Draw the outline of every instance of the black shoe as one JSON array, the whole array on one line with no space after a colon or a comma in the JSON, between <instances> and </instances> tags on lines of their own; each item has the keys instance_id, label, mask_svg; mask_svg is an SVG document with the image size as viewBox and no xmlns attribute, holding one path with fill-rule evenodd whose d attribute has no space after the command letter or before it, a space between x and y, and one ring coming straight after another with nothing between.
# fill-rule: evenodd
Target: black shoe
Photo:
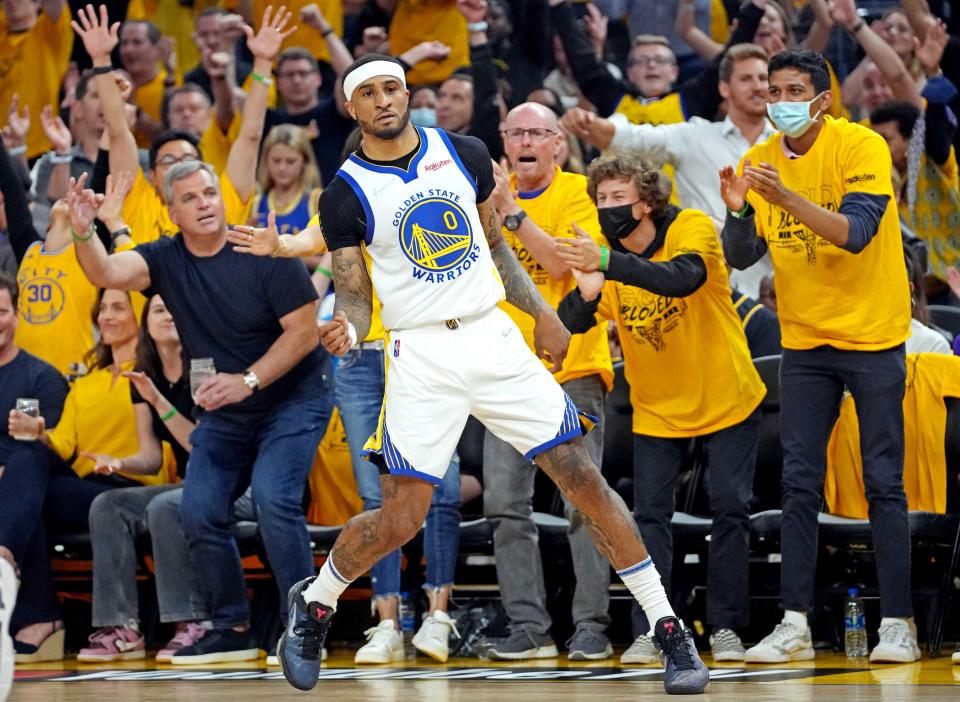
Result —
<instances>
[{"instance_id":1,"label":"black shoe","mask_svg":"<svg viewBox=\"0 0 960 702\"><path fill-rule=\"evenodd\" d=\"M289 619L288 624L281 637L277 647L278 658L285 678L295 688L306 691L311 690L318 681L323 646L334 612L332 608L316 602L306 602L302 595L303 590L316 579L311 577L293 585L288 594Z\"/></svg>"},{"instance_id":2,"label":"black shoe","mask_svg":"<svg viewBox=\"0 0 960 702\"><path fill-rule=\"evenodd\" d=\"M667 694L702 694L709 683L709 671L700 658L690 632L685 631L680 621L675 617L665 617L657 621L654 631L654 639L660 651L661 659L665 667L664 687Z\"/></svg>"},{"instance_id":3,"label":"black shoe","mask_svg":"<svg viewBox=\"0 0 960 702\"><path fill-rule=\"evenodd\" d=\"M175 665L190 665L257 660L259 656L259 650L251 631L238 632L230 628L209 630L205 635L194 644L178 649L173 655L170 662Z\"/></svg>"}]
</instances>

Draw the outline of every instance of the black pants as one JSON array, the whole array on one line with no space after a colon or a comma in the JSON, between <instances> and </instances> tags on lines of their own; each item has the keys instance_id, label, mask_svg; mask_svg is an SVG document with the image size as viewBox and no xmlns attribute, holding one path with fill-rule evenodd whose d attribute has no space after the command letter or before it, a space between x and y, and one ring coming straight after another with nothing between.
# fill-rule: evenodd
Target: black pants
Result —
<instances>
[{"instance_id":1,"label":"black pants","mask_svg":"<svg viewBox=\"0 0 960 702\"><path fill-rule=\"evenodd\" d=\"M48 551L47 528L57 532L87 532L89 507L95 497L106 490L139 484L118 476L88 476L82 479L53 451L41 443L25 443L10 455L0 481L0 545L11 550L21 572L21 583L10 629L12 634L22 627L35 623L53 621L61 617L55 595Z\"/></svg>"},{"instance_id":2,"label":"black pants","mask_svg":"<svg viewBox=\"0 0 960 702\"><path fill-rule=\"evenodd\" d=\"M873 352L843 351L826 346L804 351L784 350L781 365L781 438L784 450L781 591L784 609L805 612L812 606L818 537L817 517L824 481L828 438L837 417L845 386L851 391L859 420L864 483L876 555L882 617L912 617L910 570L910 543L906 496L903 487L904 428L902 407L905 379L905 354L903 345L888 350Z\"/></svg>"},{"instance_id":3,"label":"black pants","mask_svg":"<svg viewBox=\"0 0 960 702\"><path fill-rule=\"evenodd\" d=\"M709 549L707 602L707 623L715 628L737 628L748 624L749 506L752 498L760 420L759 409L741 423L702 437L706 449L709 472L707 486L713 523ZM691 438L673 439L634 435L634 516L647 549L669 594L672 569L673 545L671 519L675 510L675 481ZM635 602L632 615L634 636L647 633L651 625Z\"/></svg>"}]
</instances>

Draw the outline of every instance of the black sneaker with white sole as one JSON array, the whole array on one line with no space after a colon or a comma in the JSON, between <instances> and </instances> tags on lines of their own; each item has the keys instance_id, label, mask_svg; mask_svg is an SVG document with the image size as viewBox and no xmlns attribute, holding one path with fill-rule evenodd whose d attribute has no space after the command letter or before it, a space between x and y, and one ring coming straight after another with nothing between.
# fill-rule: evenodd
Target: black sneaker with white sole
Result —
<instances>
[{"instance_id":1,"label":"black sneaker with white sole","mask_svg":"<svg viewBox=\"0 0 960 702\"><path fill-rule=\"evenodd\" d=\"M277 646L278 658L285 678L295 688L306 691L313 689L317 684L325 639L335 610L318 602L306 602L302 595L303 590L313 582L316 578L310 577L292 586L288 593L288 623Z\"/></svg>"},{"instance_id":2,"label":"black sneaker with white sole","mask_svg":"<svg viewBox=\"0 0 960 702\"><path fill-rule=\"evenodd\" d=\"M259 649L251 631L238 632L229 627L225 629L211 629L200 639L193 644L179 649L173 654L170 662L174 665L197 665L215 663L259 660Z\"/></svg>"}]
</instances>

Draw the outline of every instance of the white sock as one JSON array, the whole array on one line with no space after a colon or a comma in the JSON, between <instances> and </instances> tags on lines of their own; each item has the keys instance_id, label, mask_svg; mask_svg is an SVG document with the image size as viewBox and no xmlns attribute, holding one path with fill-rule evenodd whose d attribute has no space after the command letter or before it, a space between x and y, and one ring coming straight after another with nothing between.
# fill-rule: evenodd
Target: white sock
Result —
<instances>
[{"instance_id":1,"label":"white sock","mask_svg":"<svg viewBox=\"0 0 960 702\"><path fill-rule=\"evenodd\" d=\"M637 564L616 572L625 584L643 609L652 631L658 621L663 618L676 616L662 585L660 576L649 555L646 559Z\"/></svg>"},{"instance_id":2,"label":"white sock","mask_svg":"<svg viewBox=\"0 0 960 702\"><path fill-rule=\"evenodd\" d=\"M802 631L806 630L808 626L807 614L805 612L801 612L789 610L785 610L783 621L788 624L791 624Z\"/></svg>"},{"instance_id":3,"label":"white sock","mask_svg":"<svg viewBox=\"0 0 960 702\"><path fill-rule=\"evenodd\" d=\"M342 576L336 569L333 563L332 557L328 557L324 563L314 581L302 592L305 602L317 602L335 610L338 599L351 582Z\"/></svg>"}]
</instances>

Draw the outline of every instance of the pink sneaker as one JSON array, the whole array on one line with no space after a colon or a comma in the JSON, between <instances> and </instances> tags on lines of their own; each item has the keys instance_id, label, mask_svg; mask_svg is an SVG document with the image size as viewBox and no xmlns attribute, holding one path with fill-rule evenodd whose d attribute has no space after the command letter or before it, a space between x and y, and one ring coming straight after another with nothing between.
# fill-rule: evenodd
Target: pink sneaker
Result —
<instances>
[{"instance_id":1,"label":"pink sneaker","mask_svg":"<svg viewBox=\"0 0 960 702\"><path fill-rule=\"evenodd\" d=\"M141 659L145 657L145 642L140 633L130 628L122 627L108 627L99 629L89 636L89 646L80 650L77 656L78 662L104 662L126 660Z\"/></svg>"},{"instance_id":2,"label":"pink sneaker","mask_svg":"<svg viewBox=\"0 0 960 702\"><path fill-rule=\"evenodd\" d=\"M156 661L160 663L170 663L175 652L181 648L192 645L202 638L207 631L206 627L197 622L186 622L182 621L177 624L177 628L174 637L156 654Z\"/></svg>"}]
</instances>

